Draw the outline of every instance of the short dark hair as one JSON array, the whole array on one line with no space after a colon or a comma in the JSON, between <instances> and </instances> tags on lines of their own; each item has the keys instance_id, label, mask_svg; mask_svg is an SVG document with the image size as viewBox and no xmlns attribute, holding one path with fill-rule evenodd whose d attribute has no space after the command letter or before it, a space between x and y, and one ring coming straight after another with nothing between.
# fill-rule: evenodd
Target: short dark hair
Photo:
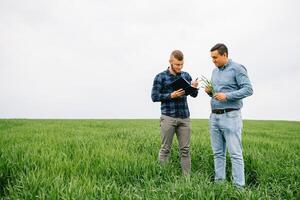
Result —
<instances>
[{"instance_id":1,"label":"short dark hair","mask_svg":"<svg viewBox=\"0 0 300 200\"><path fill-rule=\"evenodd\" d=\"M185 58L184 57L183 53L179 50L174 50L171 54L171 59L172 57L172 56L178 60L181 61Z\"/></svg>"},{"instance_id":2,"label":"short dark hair","mask_svg":"<svg viewBox=\"0 0 300 200\"><path fill-rule=\"evenodd\" d=\"M212 52L213 51L217 50L220 55L224 55L224 53L226 53L228 57L228 49L225 44L219 43L217 44L213 47L212 47L210 51Z\"/></svg>"}]
</instances>

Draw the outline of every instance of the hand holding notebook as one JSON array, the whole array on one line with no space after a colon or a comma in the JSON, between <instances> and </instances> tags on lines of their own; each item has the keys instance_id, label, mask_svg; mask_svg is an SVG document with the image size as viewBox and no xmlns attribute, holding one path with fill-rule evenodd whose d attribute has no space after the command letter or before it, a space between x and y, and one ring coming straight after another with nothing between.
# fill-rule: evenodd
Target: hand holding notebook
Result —
<instances>
[{"instance_id":1,"label":"hand holding notebook","mask_svg":"<svg viewBox=\"0 0 300 200\"><path fill-rule=\"evenodd\" d=\"M185 95L188 95L192 93L193 92L198 90L198 88L193 87L187 80L182 77L179 78L171 83L170 86L172 87L174 91L181 89L183 89L185 91Z\"/></svg>"}]
</instances>

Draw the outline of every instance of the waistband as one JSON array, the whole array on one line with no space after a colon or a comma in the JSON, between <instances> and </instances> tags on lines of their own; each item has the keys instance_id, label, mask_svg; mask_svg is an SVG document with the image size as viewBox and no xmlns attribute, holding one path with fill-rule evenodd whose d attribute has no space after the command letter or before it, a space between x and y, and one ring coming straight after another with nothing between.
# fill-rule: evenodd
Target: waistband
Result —
<instances>
[{"instance_id":1,"label":"waistband","mask_svg":"<svg viewBox=\"0 0 300 200\"><path fill-rule=\"evenodd\" d=\"M212 113L217 114L222 114L233 111L239 110L240 109L232 108L228 108L224 109L214 109L213 108Z\"/></svg>"}]
</instances>

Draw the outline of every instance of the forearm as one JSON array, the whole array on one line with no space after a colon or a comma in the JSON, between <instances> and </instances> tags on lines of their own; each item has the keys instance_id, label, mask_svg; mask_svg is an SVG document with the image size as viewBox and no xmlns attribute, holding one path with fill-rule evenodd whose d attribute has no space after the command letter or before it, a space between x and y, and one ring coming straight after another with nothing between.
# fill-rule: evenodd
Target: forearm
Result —
<instances>
[{"instance_id":1,"label":"forearm","mask_svg":"<svg viewBox=\"0 0 300 200\"><path fill-rule=\"evenodd\" d=\"M239 100L249 96L253 94L253 92L252 85L250 81L245 67L242 66L242 67L237 70L239 70L236 76L237 84L239 89L234 91L225 93L226 95L227 100Z\"/></svg>"},{"instance_id":2,"label":"forearm","mask_svg":"<svg viewBox=\"0 0 300 200\"><path fill-rule=\"evenodd\" d=\"M244 87L238 90L231 92L225 93L226 95L227 100L231 101L232 100L239 100L252 95L253 94L253 90L251 86L246 86L248 87Z\"/></svg>"},{"instance_id":3,"label":"forearm","mask_svg":"<svg viewBox=\"0 0 300 200\"><path fill-rule=\"evenodd\" d=\"M151 98L152 96L152 101L155 102L165 101L171 99L171 94L169 93L152 93Z\"/></svg>"}]
</instances>

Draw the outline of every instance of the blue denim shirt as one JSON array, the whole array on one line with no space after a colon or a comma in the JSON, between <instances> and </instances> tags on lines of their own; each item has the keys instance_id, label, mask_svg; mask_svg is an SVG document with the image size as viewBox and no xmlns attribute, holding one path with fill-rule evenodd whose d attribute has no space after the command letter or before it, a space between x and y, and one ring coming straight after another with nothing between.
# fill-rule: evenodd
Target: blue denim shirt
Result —
<instances>
[{"instance_id":1,"label":"blue denim shirt","mask_svg":"<svg viewBox=\"0 0 300 200\"><path fill-rule=\"evenodd\" d=\"M229 59L227 64L222 67L218 68L218 67L213 70L212 77L212 81L215 92L221 92L226 94L227 100L225 101L219 101L214 98L211 99L211 109L219 109L232 108L241 109L243 105L242 99L249 96L253 94L253 90L247 72L246 68L242 65L234 62L230 59Z\"/></svg>"}]
</instances>

